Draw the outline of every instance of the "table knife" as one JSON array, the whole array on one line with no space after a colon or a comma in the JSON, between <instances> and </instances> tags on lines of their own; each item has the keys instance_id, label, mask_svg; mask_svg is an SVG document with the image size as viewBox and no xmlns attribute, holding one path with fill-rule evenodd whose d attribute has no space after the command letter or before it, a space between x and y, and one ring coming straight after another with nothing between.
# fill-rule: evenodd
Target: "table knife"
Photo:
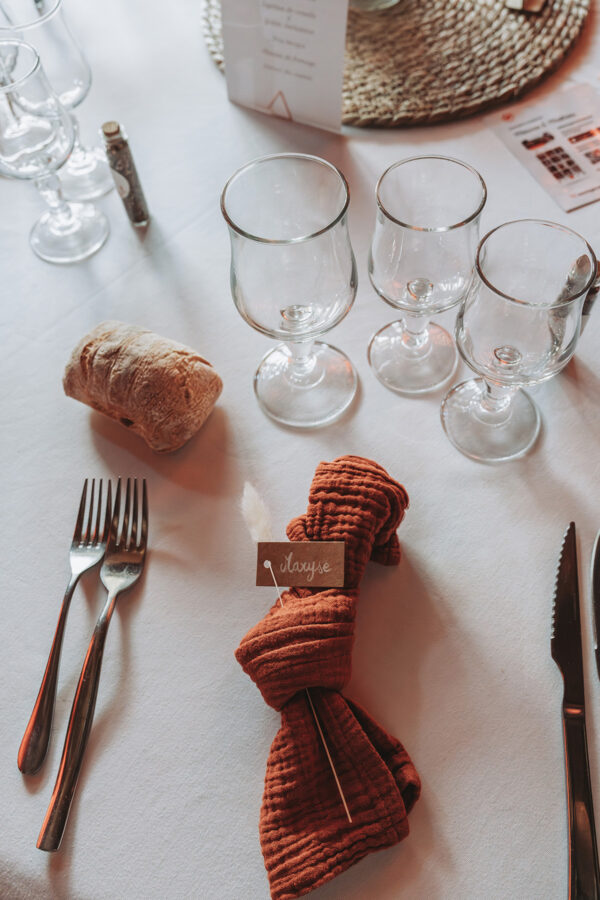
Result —
<instances>
[{"instance_id":1,"label":"table knife","mask_svg":"<svg viewBox=\"0 0 600 900\"><path fill-rule=\"evenodd\" d=\"M592 573L592 592L593 614L596 665L599 677L600 679L600 650L598 640L599 640L600 620L600 531L596 538L593 554Z\"/></svg>"},{"instance_id":2,"label":"table knife","mask_svg":"<svg viewBox=\"0 0 600 900\"><path fill-rule=\"evenodd\" d=\"M584 685L575 524L571 522L564 537L556 577L551 654L563 676L564 688L562 710L568 809L569 859L569 900L600 900L600 879L589 768L585 714Z\"/></svg>"}]
</instances>

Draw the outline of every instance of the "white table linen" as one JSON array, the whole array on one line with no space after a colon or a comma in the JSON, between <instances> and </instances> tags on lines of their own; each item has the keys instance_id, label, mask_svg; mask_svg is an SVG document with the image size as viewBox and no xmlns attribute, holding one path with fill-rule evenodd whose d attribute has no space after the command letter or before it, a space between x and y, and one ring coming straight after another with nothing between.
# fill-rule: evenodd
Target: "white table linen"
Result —
<instances>
[{"instance_id":1,"label":"white table linen","mask_svg":"<svg viewBox=\"0 0 600 900\"><path fill-rule=\"evenodd\" d=\"M92 140L103 121L116 117L127 130L153 218L145 238L131 228L116 192L98 201L112 223L108 244L89 261L65 268L44 264L28 249L27 234L42 205L32 186L4 179L0 182L0 254L2 277L2 608L0 736L0 894L3 898L264 900L269 894L257 831L266 757L280 720L233 658L239 640L275 600L271 591L253 586L255 552L237 508L244 481L251 479L271 507L277 532L304 509L316 463L350 452L375 459L406 486L412 504L400 531L404 557L398 570L368 566L360 598L352 680L346 691L405 744L423 780L422 796L410 817L411 834L402 844L368 858L311 895L316 900L559 900L567 894L567 830L561 721L562 680L550 656L551 604L557 558L565 526L574 518L579 538L589 749L597 819L600 826L600 689L593 659L589 567L592 543L600 523L600 310L596 310L571 363L560 376L532 391L543 415L543 434L525 459L494 467L469 462L450 445L440 426L439 407L444 391L417 399L395 396L376 381L365 358L369 335L395 316L369 286L366 265L377 177L391 161L430 152L460 157L480 170L490 191L481 232L512 218L539 217L570 225L600 250L600 205L565 215L479 118L430 128L346 131L338 136L264 116L229 104L224 81L202 44L200 3L89 2L66 10L91 63L95 85L79 112L84 138ZM350 228L360 276L356 306L327 339L350 355L361 378L357 402L341 422L305 433L276 426L261 413L252 394L252 374L271 342L250 329L236 312L229 292L229 242L219 209L219 190L236 167L262 154L291 150L321 155L343 169L351 188ZM56 855L43 854L34 846L53 786L75 685L103 595L96 572L85 575L73 600L65 638L50 752L40 775L24 778L16 767L17 750L40 683L68 574L67 554L83 477L145 476L149 481L150 549L143 582L120 600L109 631L93 730L62 847ZM212 361L226 385L217 408L198 436L174 456L155 456L136 436L63 395L61 377L70 349L96 323L110 318L133 322L192 346ZM564 66L530 97L548 97L600 58L597 17L591 14L582 39Z\"/></svg>"}]
</instances>

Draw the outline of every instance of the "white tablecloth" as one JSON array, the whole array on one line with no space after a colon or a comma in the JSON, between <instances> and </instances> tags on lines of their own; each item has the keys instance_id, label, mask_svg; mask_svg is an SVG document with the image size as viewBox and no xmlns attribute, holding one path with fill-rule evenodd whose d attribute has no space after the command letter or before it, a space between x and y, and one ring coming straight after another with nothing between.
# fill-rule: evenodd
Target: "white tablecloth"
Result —
<instances>
[{"instance_id":1,"label":"white tablecloth","mask_svg":"<svg viewBox=\"0 0 600 900\"><path fill-rule=\"evenodd\" d=\"M532 216L569 224L600 250L600 205L565 215L479 118L437 127L386 131L352 130L336 136L229 105L224 82L203 45L199 2L89 2L68 7L72 24L91 62L95 85L80 111L83 136L91 141L104 119L117 118L127 130L154 219L145 238L133 231L115 192L99 201L111 221L111 239L91 260L68 268L44 264L31 253L26 236L42 205L31 185L3 179L0 184L0 248L2 279L2 607L0 737L0 895L4 898L263 900L269 893L257 833L265 760L279 720L234 660L234 648L275 598L253 584L255 553L237 507L244 481L250 479L269 503L279 535L291 517L304 511L316 463L350 452L374 458L406 486L412 504L400 531L404 557L398 570L368 567L360 599L352 681L346 690L405 744L423 780L422 797L411 815L409 839L364 861L313 894L315 900L430 900L464 898L538 900L567 897L567 835L561 719L562 681L550 655L551 606L557 556L566 524L575 519L579 538L590 763L598 818L600 814L600 688L593 663L589 571L591 545L600 523L600 310L594 315L567 370L533 392L543 414L543 431L534 451L521 460L493 468L466 460L447 442L438 417L443 391L416 400L394 395L377 382L366 361L369 335L394 315L369 287L366 268L376 178L389 163L408 155L432 152L460 157L480 170L490 190L481 230L509 219ZM351 187L350 228L361 280L354 309L329 338L351 356L360 376L359 400L339 423L309 433L279 427L262 415L254 399L251 375L270 342L242 322L229 293L229 242L217 201L230 172L253 157L286 149L322 155L344 170ZM54 782L76 681L103 595L96 572L84 576L73 600L65 639L51 748L41 774L25 779L16 768L17 750L38 689L68 573L67 554L83 477L146 476L150 495L150 550L143 582L120 600L109 632L93 730L61 851L49 856L34 847ZM109 317L134 322L191 345L213 362L226 384L217 408L199 435L177 454L158 457L126 430L62 395L61 376L71 349L86 331ZM548 97L600 57L596 18L591 16L582 39L564 66L531 96Z\"/></svg>"}]
</instances>

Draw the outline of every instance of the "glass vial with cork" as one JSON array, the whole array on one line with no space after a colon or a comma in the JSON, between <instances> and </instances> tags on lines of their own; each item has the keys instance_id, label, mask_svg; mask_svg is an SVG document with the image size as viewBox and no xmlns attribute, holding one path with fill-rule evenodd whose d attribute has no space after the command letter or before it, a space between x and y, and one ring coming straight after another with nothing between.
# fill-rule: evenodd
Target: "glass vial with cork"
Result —
<instances>
[{"instance_id":1,"label":"glass vial with cork","mask_svg":"<svg viewBox=\"0 0 600 900\"><path fill-rule=\"evenodd\" d=\"M108 162L111 169L116 188L122 200L129 218L135 227L141 227L148 224L150 217L147 205L126 135L120 124L114 120L103 123L102 130Z\"/></svg>"}]
</instances>

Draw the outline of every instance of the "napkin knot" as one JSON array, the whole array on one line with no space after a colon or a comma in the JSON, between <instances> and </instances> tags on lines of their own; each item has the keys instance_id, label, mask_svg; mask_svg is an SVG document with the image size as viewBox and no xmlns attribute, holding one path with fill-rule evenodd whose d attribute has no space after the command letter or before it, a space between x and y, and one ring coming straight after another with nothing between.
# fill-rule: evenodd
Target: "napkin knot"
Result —
<instances>
[{"instance_id":1,"label":"napkin knot","mask_svg":"<svg viewBox=\"0 0 600 900\"><path fill-rule=\"evenodd\" d=\"M296 694L306 688L318 686L340 691L350 678L355 612L355 603L352 595L345 595L334 589L315 593L305 589L296 589L282 592L283 607L277 603L262 621L245 636L236 653L236 658L258 687L266 703L279 711Z\"/></svg>"},{"instance_id":2,"label":"napkin knot","mask_svg":"<svg viewBox=\"0 0 600 900\"><path fill-rule=\"evenodd\" d=\"M307 513L290 521L286 533L291 541L345 541L345 587L354 588L358 586L370 558L384 565L396 565L400 560L400 547L396 531L410 502L404 487L389 476L385 469L373 461L361 457L348 455L337 459L330 463L320 463L316 470L310 490Z\"/></svg>"},{"instance_id":3,"label":"napkin knot","mask_svg":"<svg viewBox=\"0 0 600 900\"><path fill-rule=\"evenodd\" d=\"M235 657L256 684L268 704L281 711L282 722L269 754L260 820L261 844L273 900L292 900L334 877L370 852L394 844L408 834L407 814L419 796L420 780L402 744L382 729L366 712L339 693L351 676L351 661L358 586L369 558L386 565L399 563L400 549L396 531L408 506L408 493L378 464L354 455L318 465L310 490L307 513L290 521L287 532L291 541L328 540L345 542L345 583L343 589L287 589L263 619L243 638ZM322 726L353 821L348 822L312 714Z\"/></svg>"}]
</instances>

